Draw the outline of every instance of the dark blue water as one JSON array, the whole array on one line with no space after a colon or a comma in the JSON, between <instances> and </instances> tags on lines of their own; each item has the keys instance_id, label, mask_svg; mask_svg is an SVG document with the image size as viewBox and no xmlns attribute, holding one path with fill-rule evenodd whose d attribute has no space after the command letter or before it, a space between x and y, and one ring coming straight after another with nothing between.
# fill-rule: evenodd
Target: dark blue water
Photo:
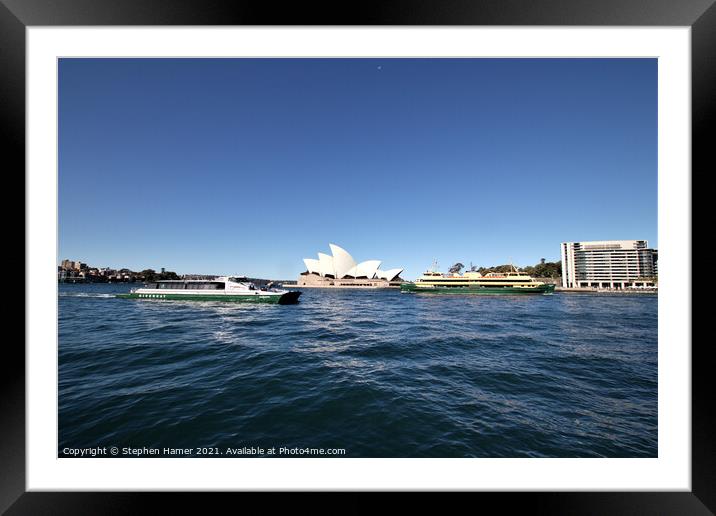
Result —
<instances>
[{"instance_id":1,"label":"dark blue water","mask_svg":"<svg viewBox=\"0 0 716 516\"><path fill-rule=\"evenodd\" d=\"M347 457L657 457L657 297L649 295L449 296L404 294L394 291L304 291L299 305L286 306L116 299L111 293L129 290L127 285L59 285L59 455L66 448L110 447L185 448L216 448L220 457L230 448L278 448L344 449Z\"/></svg>"}]
</instances>

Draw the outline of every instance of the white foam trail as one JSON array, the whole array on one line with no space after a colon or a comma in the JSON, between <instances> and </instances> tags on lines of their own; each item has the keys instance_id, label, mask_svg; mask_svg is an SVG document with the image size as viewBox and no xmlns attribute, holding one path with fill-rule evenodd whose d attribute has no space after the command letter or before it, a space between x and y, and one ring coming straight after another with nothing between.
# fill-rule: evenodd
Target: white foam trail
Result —
<instances>
[{"instance_id":1,"label":"white foam trail","mask_svg":"<svg viewBox=\"0 0 716 516\"><path fill-rule=\"evenodd\" d=\"M61 292L57 294L60 297L76 297L99 298L111 298L115 297L115 294L99 293L65 292Z\"/></svg>"}]
</instances>

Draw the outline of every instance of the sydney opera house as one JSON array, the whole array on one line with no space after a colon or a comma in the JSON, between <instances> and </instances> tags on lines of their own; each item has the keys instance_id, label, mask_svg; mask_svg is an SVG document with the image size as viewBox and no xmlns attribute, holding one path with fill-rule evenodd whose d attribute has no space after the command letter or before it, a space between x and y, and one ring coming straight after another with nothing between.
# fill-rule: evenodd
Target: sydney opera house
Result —
<instances>
[{"instance_id":1,"label":"sydney opera house","mask_svg":"<svg viewBox=\"0 0 716 516\"><path fill-rule=\"evenodd\" d=\"M399 268L384 270L379 269L381 261L377 260L370 260L357 263L347 251L334 244L329 244L332 255L318 252L318 259L307 258L303 260L306 266L307 270L299 275L297 287L358 288L383 288L399 286L403 281L399 276L403 269Z\"/></svg>"}]
</instances>

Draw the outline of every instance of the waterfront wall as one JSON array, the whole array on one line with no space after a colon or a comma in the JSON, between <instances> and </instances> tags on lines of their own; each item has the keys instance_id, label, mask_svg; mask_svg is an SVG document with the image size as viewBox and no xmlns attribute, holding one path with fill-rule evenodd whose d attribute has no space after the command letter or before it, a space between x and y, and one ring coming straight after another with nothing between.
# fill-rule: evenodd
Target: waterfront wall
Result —
<instances>
[{"instance_id":1,"label":"waterfront wall","mask_svg":"<svg viewBox=\"0 0 716 516\"><path fill-rule=\"evenodd\" d=\"M346 278L338 279L320 276L316 274L300 274L297 280L295 286L301 288L395 288L399 288L401 281L391 281L376 278L372 279L360 278Z\"/></svg>"},{"instance_id":2,"label":"waterfront wall","mask_svg":"<svg viewBox=\"0 0 716 516\"><path fill-rule=\"evenodd\" d=\"M558 287L554 290L557 292L564 293L584 293L588 294L593 293L637 294L654 294L658 293L658 287L637 287L615 288L580 287Z\"/></svg>"}]
</instances>

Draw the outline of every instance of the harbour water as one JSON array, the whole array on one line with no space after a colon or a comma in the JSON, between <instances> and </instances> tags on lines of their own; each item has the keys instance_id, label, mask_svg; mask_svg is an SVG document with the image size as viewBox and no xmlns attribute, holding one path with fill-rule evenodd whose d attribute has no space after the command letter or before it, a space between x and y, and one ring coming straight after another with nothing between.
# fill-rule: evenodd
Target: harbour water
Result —
<instances>
[{"instance_id":1,"label":"harbour water","mask_svg":"<svg viewBox=\"0 0 716 516\"><path fill-rule=\"evenodd\" d=\"M199 451L226 458L228 449L263 455L272 447L294 450L294 456L317 456L317 450L344 450L342 457L657 457L657 295L452 296L403 294L395 290L305 290L298 305L257 305L209 302L126 300L113 297L130 289L130 285L64 284L59 285L59 457L94 447L145 449L192 449L185 456L198 456Z\"/></svg>"}]
</instances>

